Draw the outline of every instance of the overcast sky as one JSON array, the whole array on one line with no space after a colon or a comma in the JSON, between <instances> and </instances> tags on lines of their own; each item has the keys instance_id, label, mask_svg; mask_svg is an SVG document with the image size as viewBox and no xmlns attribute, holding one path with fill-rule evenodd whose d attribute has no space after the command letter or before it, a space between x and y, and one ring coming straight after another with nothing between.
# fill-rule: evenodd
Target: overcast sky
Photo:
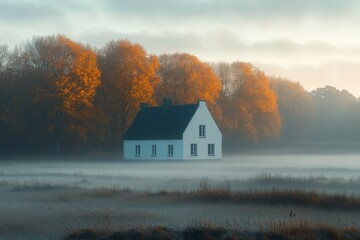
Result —
<instances>
[{"instance_id":1,"label":"overcast sky","mask_svg":"<svg viewBox=\"0 0 360 240\"><path fill-rule=\"evenodd\" d=\"M356 96L360 96L360 0L354 0L155 0L0 0L0 44L7 44L11 46L36 36L41 36L62 33L74 40L83 42L101 48L107 41L125 38L143 45L148 52L156 54L180 52L188 52L197 56L204 61L225 61L229 62L237 60L251 62L269 74L284 77L301 83L308 91L329 84L341 89L347 89Z\"/></svg>"}]
</instances>

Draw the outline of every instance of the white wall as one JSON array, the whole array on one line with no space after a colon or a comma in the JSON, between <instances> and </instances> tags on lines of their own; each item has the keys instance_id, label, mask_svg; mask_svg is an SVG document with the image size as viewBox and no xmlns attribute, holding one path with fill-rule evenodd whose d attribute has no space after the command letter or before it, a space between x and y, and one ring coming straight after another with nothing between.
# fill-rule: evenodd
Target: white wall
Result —
<instances>
[{"instance_id":1,"label":"white wall","mask_svg":"<svg viewBox=\"0 0 360 240\"><path fill-rule=\"evenodd\" d=\"M222 135L219 129L206 106L205 101L199 101L199 107L191 121L183 134L183 146L184 152L183 159L222 159ZM206 134L205 138L199 138L199 125L206 125ZM208 154L208 144L215 144L215 156L209 156ZM191 156L191 152L190 145L193 143L197 144L197 156Z\"/></svg>"},{"instance_id":2,"label":"white wall","mask_svg":"<svg viewBox=\"0 0 360 240\"><path fill-rule=\"evenodd\" d=\"M129 160L152 160L150 159L157 160L179 160L184 158L182 153L183 149L183 145L182 140L138 140L140 141L134 140L124 140L124 159ZM168 156L168 147L169 143L173 145L173 153L174 153L172 157ZM140 156L135 156L135 145L140 145L141 150L140 152ZM152 145L156 145L157 151L156 156L152 156Z\"/></svg>"}]
</instances>

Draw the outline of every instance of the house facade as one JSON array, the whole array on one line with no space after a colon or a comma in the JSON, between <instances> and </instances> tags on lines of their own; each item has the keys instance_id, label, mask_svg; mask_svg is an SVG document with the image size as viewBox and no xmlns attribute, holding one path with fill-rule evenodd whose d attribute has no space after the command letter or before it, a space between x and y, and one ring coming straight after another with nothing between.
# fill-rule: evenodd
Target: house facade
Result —
<instances>
[{"instance_id":1,"label":"house facade","mask_svg":"<svg viewBox=\"0 0 360 240\"><path fill-rule=\"evenodd\" d=\"M222 159L222 135L217 125L207 107L205 101L200 101L196 104L178 105L172 105L171 99L165 99L162 106L156 107L149 107L143 103L138 114L129 128L124 138L124 159L129 160L178 160Z\"/></svg>"}]
</instances>

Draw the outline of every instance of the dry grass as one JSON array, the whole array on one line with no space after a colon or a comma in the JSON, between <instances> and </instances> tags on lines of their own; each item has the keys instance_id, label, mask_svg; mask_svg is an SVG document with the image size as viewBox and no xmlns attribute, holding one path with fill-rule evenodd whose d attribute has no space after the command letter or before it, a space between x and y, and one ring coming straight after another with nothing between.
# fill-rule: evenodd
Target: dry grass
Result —
<instances>
[{"instance_id":1,"label":"dry grass","mask_svg":"<svg viewBox=\"0 0 360 240\"><path fill-rule=\"evenodd\" d=\"M273 188L262 190L240 190L236 191L226 184L221 187L212 187L206 179L201 182L198 189L173 191L166 190L156 191L145 191L126 188L109 187L89 188L74 188L73 183L42 181L34 180L15 183L3 180L0 184L5 185L2 189L3 207L2 214L7 236L23 231L24 236L30 232L37 231L62 238L65 232L72 228L78 229L87 228L87 230L75 231L68 235L67 239L353 239L360 238L358 228L344 229L359 221L358 215L360 206L360 197L342 194L334 194L311 191ZM329 224L337 227L322 226L288 225L301 221ZM118 229L128 229L139 226L155 226L163 223L167 227L141 228L118 232L111 231ZM209 225L192 224L198 222L211 221L222 227L216 227ZM26 226L27 222L33 223L30 229L21 230L20 226ZM289 214L293 209L297 214L296 218L292 218ZM6 219L12 216L16 217L16 222ZM48 221L53 223L48 230ZM26 206L19 204L26 200ZM335 214L328 210L338 210ZM313 219L318 212L320 216ZM13 204L11 199L16 199ZM261 211L261 215L255 215ZM339 223L335 218L339 217Z\"/></svg>"},{"instance_id":2,"label":"dry grass","mask_svg":"<svg viewBox=\"0 0 360 240\"><path fill-rule=\"evenodd\" d=\"M200 188L199 190L191 191L169 192L170 191L147 192L139 193L143 197L150 196L163 197L167 197L180 200L186 200L205 201L218 202L245 203L271 205L283 205L315 207L332 210L334 209L347 210L360 210L360 197L351 196L344 194L335 194L321 193L313 191L293 190L283 190L275 189L271 190L239 191L235 192L225 188L209 189L211 188Z\"/></svg>"},{"instance_id":3,"label":"dry grass","mask_svg":"<svg viewBox=\"0 0 360 240\"><path fill-rule=\"evenodd\" d=\"M122 196L128 194L135 193L134 191L129 188L121 188L123 189L115 188L107 188L101 187L103 188L96 188L86 191L83 193L82 194L83 197L88 197L105 198L109 198Z\"/></svg>"},{"instance_id":4,"label":"dry grass","mask_svg":"<svg viewBox=\"0 0 360 240\"><path fill-rule=\"evenodd\" d=\"M279 206L283 205L313 207L331 210L360 210L360 197L358 196L336 193L335 194L293 189L278 189L274 188L269 190L258 190L232 191L230 187L212 188L206 180L201 182L199 189L195 190L170 191L166 190L152 191L135 191L129 188L97 188L79 192L83 197L108 198L114 198L127 195L130 195L141 198L155 197L160 198L167 198L179 201L219 202L224 203L252 204L273 205ZM29 181L10 183L6 181L0 181L0 186L10 186L13 191L45 191L73 189L82 189L75 184L55 183L34 180Z\"/></svg>"},{"instance_id":5,"label":"dry grass","mask_svg":"<svg viewBox=\"0 0 360 240\"><path fill-rule=\"evenodd\" d=\"M90 229L86 229L78 231L73 231L65 238L66 240L95 239L111 240L130 239L168 240L172 239L183 240L209 240L213 239L244 240L316 240L343 240L360 239L360 230L355 228L339 229L329 226L312 226L304 224L297 224L299 225L277 226L267 231L259 231L251 232L241 231L208 225L204 226L189 227L182 230L176 230L162 226L159 226L151 228L139 228L127 230L111 232L96 231Z\"/></svg>"},{"instance_id":6,"label":"dry grass","mask_svg":"<svg viewBox=\"0 0 360 240\"><path fill-rule=\"evenodd\" d=\"M64 184L58 183L54 183L42 181L34 180L30 180L32 181L25 181L20 183L18 182L11 184L12 190L17 191L41 191L56 190L73 188L77 188L77 186L63 183Z\"/></svg>"},{"instance_id":7,"label":"dry grass","mask_svg":"<svg viewBox=\"0 0 360 240\"><path fill-rule=\"evenodd\" d=\"M300 224L281 225L283 224L276 225L271 227L271 228L267 233L263 233L264 235L268 235L270 239L292 239L296 240L305 239L332 239L336 240L355 239L360 239L360 229L355 227L345 228L342 229L327 225L310 225L306 223L298 223Z\"/></svg>"}]
</instances>

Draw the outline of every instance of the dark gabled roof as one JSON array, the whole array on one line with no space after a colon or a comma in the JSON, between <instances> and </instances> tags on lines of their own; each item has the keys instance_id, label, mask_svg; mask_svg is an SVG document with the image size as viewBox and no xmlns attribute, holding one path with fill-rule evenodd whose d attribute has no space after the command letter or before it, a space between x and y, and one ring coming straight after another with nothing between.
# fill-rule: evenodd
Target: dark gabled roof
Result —
<instances>
[{"instance_id":1,"label":"dark gabled roof","mask_svg":"<svg viewBox=\"0 0 360 240\"><path fill-rule=\"evenodd\" d=\"M167 107L148 107L138 113L135 119L125 135L124 140L157 140L182 139L183 133L197 110L199 105L197 104L190 104L188 105L171 105Z\"/></svg>"}]
</instances>

